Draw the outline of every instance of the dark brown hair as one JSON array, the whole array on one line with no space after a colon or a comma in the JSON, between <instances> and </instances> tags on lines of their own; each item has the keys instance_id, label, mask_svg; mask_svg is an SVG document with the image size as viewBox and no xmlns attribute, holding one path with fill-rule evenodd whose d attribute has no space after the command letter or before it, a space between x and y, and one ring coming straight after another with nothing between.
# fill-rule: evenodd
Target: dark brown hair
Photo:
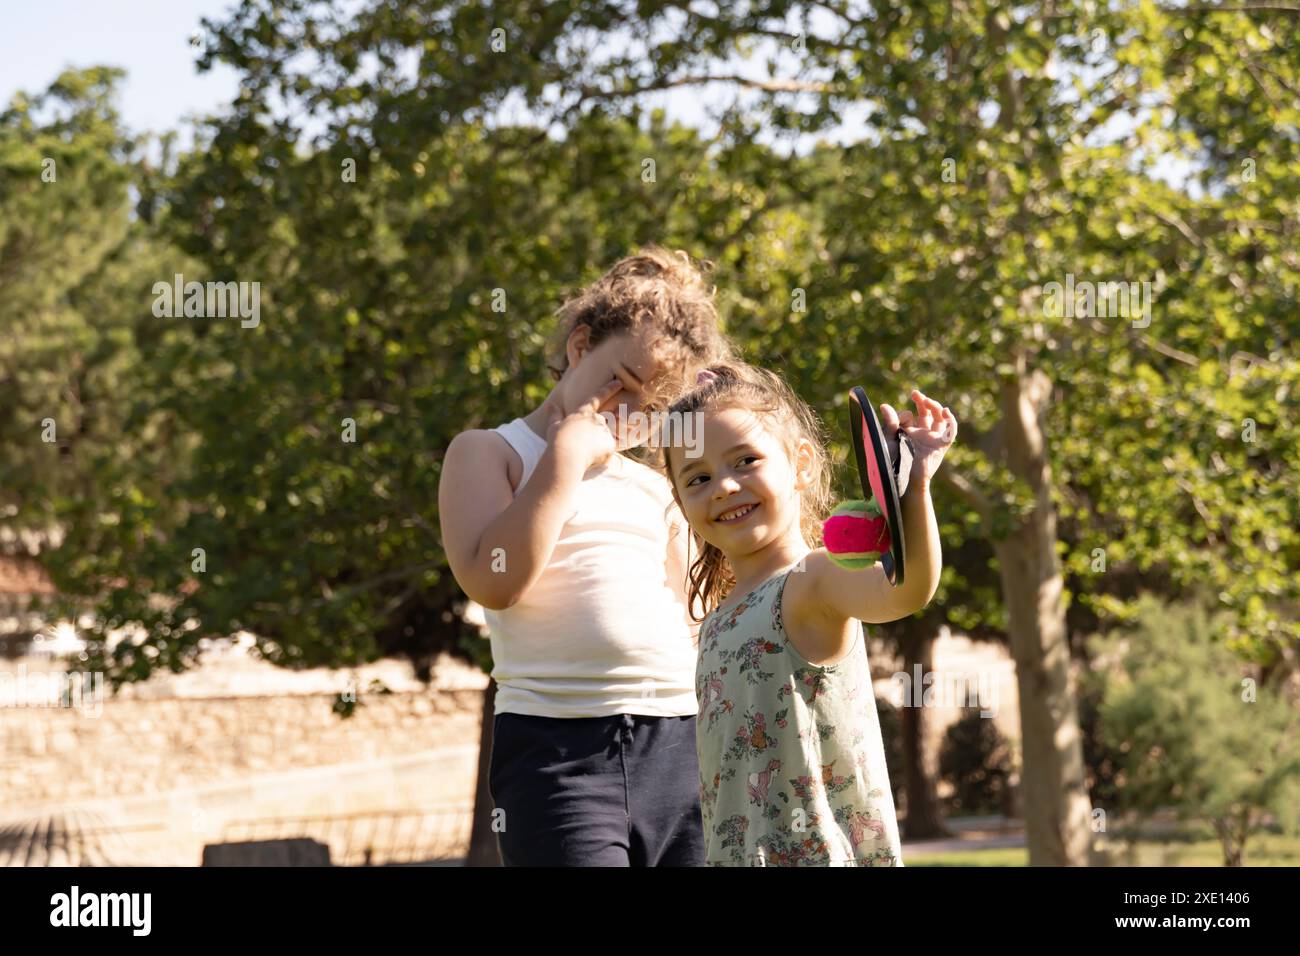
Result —
<instances>
[{"instance_id":1,"label":"dark brown hair","mask_svg":"<svg viewBox=\"0 0 1300 956\"><path fill-rule=\"evenodd\" d=\"M719 317L713 300L715 289L705 283L704 274L713 267L709 261L696 262L683 250L673 252L652 243L612 266L604 275L563 304L557 312L559 324L549 349L556 358L547 364L553 380L559 381L569 366L564 344L577 326L589 327L588 341L592 348L616 333L650 331L650 348L660 367L660 375L646 386L646 408L662 407L665 395L679 393L685 381L692 380L699 367L730 357L732 349L719 328Z\"/></svg>"},{"instance_id":2,"label":"dark brown hair","mask_svg":"<svg viewBox=\"0 0 1300 956\"><path fill-rule=\"evenodd\" d=\"M813 481L801 492L800 527L805 542L816 548L821 542L821 528L833 506L832 476L822 423L812 408L802 401L778 374L733 360L708 366L713 379L697 386L672 402L668 412L686 414L736 407L750 411L764 421L770 432L780 438L792 459L800 439L807 439L813 448ZM694 540L701 553L689 566L689 608L692 619L699 621L724 600L735 584L734 572L722 551L691 530L688 542ZM681 503L667 447L662 448L659 465L667 477L679 509ZM697 618L695 611L697 601L703 604L703 614Z\"/></svg>"}]
</instances>

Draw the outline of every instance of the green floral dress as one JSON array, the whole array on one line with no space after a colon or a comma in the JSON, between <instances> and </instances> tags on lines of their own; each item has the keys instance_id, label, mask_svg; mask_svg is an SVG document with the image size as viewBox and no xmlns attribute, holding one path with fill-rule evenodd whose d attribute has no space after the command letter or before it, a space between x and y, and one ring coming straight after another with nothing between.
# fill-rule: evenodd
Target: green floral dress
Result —
<instances>
[{"instance_id":1,"label":"green floral dress","mask_svg":"<svg viewBox=\"0 0 1300 956\"><path fill-rule=\"evenodd\" d=\"M708 865L791 866L902 866L896 818L861 624L853 652L832 666L810 665L788 640L780 610L784 584L793 568L768 579L731 609L711 612L702 623L696 675L698 752L701 777L701 805Z\"/></svg>"}]
</instances>

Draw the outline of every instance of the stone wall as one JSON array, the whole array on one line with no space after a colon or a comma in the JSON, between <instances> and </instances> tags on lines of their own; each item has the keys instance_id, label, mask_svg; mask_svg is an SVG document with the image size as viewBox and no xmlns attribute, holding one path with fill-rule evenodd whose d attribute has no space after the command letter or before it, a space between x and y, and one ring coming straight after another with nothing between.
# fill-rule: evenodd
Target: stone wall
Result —
<instances>
[{"instance_id":1,"label":"stone wall","mask_svg":"<svg viewBox=\"0 0 1300 956\"><path fill-rule=\"evenodd\" d=\"M393 693L357 692L357 707L348 719L332 711L337 694L319 688L348 686L348 674L287 673L262 662L217 659L178 680L165 677L110 695L73 695L52 705L29 692L63 671L55 661L26 658L0 662L0 864L63 863L197 865L205 845L258 835L270 838L342 832L333 823L362 821L386 841L398 818L412 826L411 815L423 815L460 833L474 797L485 675L471 670L444 672L430 688L389 672L383 678ZM355 851L354 838L335 837L335 856ZM356 687L367 688L374 672L352 674ZM246 692L212 694L236 686Z\"/></svg>"},{"instance_id":2,"label":"stone wall","mask_svg":"<svg viewBox=\"0 0 1300 956\"><path fill-rule=\"evenodd\" d=\"M331 711L333 695L105 700L98 716L71 707L0 707L0 806L13 810L94 799L131 797L225 782L241 776L288 769L384 759L448 747L477 744L483 693L469 690L360 695L360 704L346 720ZM447 781L447 793L463 794L464 787Z\"/></svg>"}]
</instances>

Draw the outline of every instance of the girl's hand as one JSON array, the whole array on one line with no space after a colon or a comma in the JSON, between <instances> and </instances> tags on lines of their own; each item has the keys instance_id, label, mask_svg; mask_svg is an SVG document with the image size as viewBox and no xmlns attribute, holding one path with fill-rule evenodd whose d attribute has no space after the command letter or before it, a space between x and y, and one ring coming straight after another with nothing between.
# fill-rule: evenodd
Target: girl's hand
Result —
<instances>
[{"instance_id":1,"label":"girl's hand","mask_svg":"<svg viewBox=\"0 0 1300 956\"><path fill-rule=\"evenodd\" d=\"M557 407L552 406L549 418L548 443L554 447L556 455L564 461L581 467L582 474L617 451L616 439L599 409L624 387L619 378L614 378L585 400L569 416L563 416Z\"/></svg>"},{"instance_id":2,"label":"girl's hand","mask_svg":"<svg viewBox=\"0 0 1300 956\"><path fill-rule=\"evenodd\" d=\"M899 415L888 403L880 406L882 424L887 434L892 435L901 427L913 444L914 452L910 482L921 482L923 487L928 487L929 481L936 473L948 448L952 445L957 433L957 422L950 409L925 396L917 389L910 394L918 410L914 416L911 410L905 410Z\"/></svg>"}]
</instances>

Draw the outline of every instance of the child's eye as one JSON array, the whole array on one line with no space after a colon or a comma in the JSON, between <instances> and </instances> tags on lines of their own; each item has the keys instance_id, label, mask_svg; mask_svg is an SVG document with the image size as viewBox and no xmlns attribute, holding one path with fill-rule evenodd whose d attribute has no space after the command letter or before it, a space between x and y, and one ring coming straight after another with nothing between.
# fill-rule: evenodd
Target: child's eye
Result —
<instances>
[{"instance_id":1,"label":"child's eye","mask_svg":"<svg viewBox=\"0 0 1300 956\"><path fill-rule=\"evenodd\" d=\"M694 476L688 481L686 487L691 487L695 485L696 481L700 478L708 478L707 474L702 473Z\"/></svg>"},{"instance_id":2,"label":"child's eye","mask_svg":"<svg viewBox=\"0 0 1300 956\"><path fill-rule=\"evenodd\" d=\"M738 461L742 462L749 461L758 461L760 456L752 455L747 455L742 457L743 458Z\"/></svg>"}]
</instances>

